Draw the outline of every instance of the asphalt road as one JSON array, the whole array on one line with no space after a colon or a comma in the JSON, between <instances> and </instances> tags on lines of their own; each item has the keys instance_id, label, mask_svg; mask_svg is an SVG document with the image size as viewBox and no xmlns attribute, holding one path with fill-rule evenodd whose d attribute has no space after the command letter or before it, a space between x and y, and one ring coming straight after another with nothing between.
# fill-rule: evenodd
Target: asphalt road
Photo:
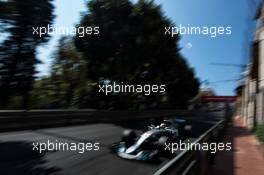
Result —
<instances>
[{"instance_id":1,"label":"asphalt road","mask_svg":"<svg viewBox=\"0 0 264 175\"><path fill-rule=\"evenodd\" d=\"M102 123L77 126L32 130L16 132L0 133L0 174L7 175L48 175L52 174L65 175L115 175L119 174L132 175L148 175L152 174L168 160L154 163L150 163L124 160L112 153L109 147L112 143L119 141L122 131L126 128L131 128L141 130L148 122L138 121L134 123L103 124ZM73 143L85 142L94 143L99 143L101 148L97 151L87 151L81 154L76 151L49 151L41 154L35 150L33 152L33 143L37 143L47 142L47 140L54 142ZM216 117L210 119L206 116L202 116L199 118L189 118L188 121L194 125L194 131L197 137L198 136L212 125L215 121L220 120Z\"/></svg>"}]
</instances>

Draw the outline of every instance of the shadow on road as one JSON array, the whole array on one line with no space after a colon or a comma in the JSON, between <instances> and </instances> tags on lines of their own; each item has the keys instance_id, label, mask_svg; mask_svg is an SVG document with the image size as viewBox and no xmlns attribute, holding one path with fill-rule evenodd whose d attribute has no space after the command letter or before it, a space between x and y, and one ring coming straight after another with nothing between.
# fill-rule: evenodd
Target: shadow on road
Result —
<instances>
[{"instance_id":1,"label":"shadow on road","mask_svg":"<svg viewBox=\"0 0 264 175\"><path fill-rule=\"evenodd\" d=\"M45 166L46 161L44 157L45 153L41 154L37 152L32 150L33 148L31 143L27 142L22 142L15 141L11 142L0 142L0 174L3 175L49 175L55 172L58 172L59 170L58 168Z\"/></svg>"}]
</instances>

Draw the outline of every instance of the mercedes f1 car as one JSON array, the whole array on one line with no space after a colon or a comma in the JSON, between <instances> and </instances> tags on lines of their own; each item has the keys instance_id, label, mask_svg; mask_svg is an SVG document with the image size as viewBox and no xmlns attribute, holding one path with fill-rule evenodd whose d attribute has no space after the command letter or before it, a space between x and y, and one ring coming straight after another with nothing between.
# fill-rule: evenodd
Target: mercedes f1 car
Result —
<instances>
[{"instance_id":1,"label":"mercedes f1 car","mask_svg":"<svg viewBox=\"0 0 264 175\"><path fill-rule=\"evenodd\" d=\"M134 130L125 130L122 137L121 141L112 145L112 150L120 157L125 159L136 160L141 160L145 161L158 159L161 157L175 156L173 154L165 149L165 143L172 143L179 142L179 140L184 140L188 137L190 137L191 131L191 125L187 125L185 120L167 120L159 125L149 125L147 131L138 136Z\"/></svg>"}]
</instances>

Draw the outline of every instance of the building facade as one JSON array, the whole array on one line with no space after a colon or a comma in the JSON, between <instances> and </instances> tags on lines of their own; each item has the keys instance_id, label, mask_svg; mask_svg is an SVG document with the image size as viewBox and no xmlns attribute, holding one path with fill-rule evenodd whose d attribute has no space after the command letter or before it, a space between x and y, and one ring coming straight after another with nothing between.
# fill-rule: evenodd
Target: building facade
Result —
<instances>
[{"instance_id":1,"label":"building facade","mask_svg":"<svg viewBox=\"0 0 264 175\"><path fill-rule=\"evenodd\" d=\"M240 115L244 117L244 124L250 129L254 128L258 124L264 123L264 5L261 5L256 16L257 21L258 25L256 30L255 37L252 47L251 61L247 66L245 73L245 78L244 84L242 89L241 106L241 113Z\"/></svg>"}]
</instances>

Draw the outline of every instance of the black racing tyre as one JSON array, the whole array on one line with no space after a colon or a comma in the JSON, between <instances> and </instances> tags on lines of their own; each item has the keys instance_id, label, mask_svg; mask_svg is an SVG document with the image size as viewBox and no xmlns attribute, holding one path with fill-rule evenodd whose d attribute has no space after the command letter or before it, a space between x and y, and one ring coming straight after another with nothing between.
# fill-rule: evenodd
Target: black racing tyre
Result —
<instances>
[{"instance_id":1,"label":"black racing tyre","mask_svg":"<svg viewBox=\"0 0 264 175\"><path fill-rule=\"evenodd\" d=\"M135 131L131 130L125 130L122 135L122 141L125 142L126 146L128 147L132 145L135 141L135 140L137 137L137 135Z\"/></svg>"}]
</instances>

